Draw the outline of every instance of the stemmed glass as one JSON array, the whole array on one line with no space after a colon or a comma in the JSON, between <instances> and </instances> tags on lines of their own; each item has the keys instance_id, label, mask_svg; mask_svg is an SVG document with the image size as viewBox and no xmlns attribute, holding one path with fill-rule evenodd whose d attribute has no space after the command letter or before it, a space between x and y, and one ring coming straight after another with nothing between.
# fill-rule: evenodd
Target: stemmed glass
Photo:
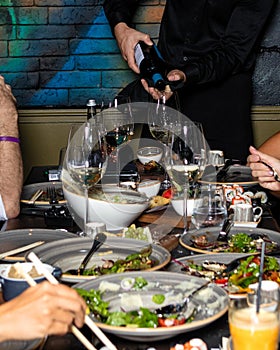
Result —
<instances>
[{"instance_id":1,"label":"stemmed glass","mask_svg":"<svg viewBox=\"0 0 280 350\"><path fill-rule=\"evenodd\" d=\"M130 100L127 96L118 95L113 101L110 108L105 109L101 112L102 116L102 121L104 126L104 130L107 147L107 151L109 156L112 163L116 164L116 173L119 179L120 171L120 161L119 157L120 147L125 143L130 141L134 133L134 124L132 110Z\"/></svg>"},{"instance_id":2,"label":"stemmed glass","mask_svg":"<svg viewBox=\"0 0 280 350\"><path fill-rule=\"evenodd\" d=\"M187 219L188 215L187 210L187 201L190 195L193 195L194 191L196 190L197 182L202 176L205 165L207 152L206 149L207 145L203 133L201 132L202 127L199 123L195 123L188 120L182 120L180 130L172 139L171 147L167 147L166 150L164 160L167 172L171 181L177 192L182 194L183 198L183 210L184 228L183 233L188 232L188 223Z\"/></svg>"},{"instance_id":3,"label":"stemmed glass","mask_svg":"<svg viewBox=\"0 0 280 350\"><path fill-rule=\"evenodd\" d=\"M158 100L156 104L150 104L149 109L148 121L149 125L150 132L154 138L162 143L166 147L170 147L174 136L180 129L180 116L174 116L174 111L177 115L176 111L166 106L166 99L164 95ZM165 178L161 184L162 191L171 187L171 183L168 177L167 171L165 173Z\"/></svg>"},{"instance_id":4,"label":"stemmed glass","mask_svg":"<svg viewBox=\"0 0 280 350\"><path fill-rule=\"evenodd\" d=\"M90 188L99 182L104 175L107 165L107 151L105 139L102 136L103 128L98 126L94 120L90 120L81 125L73 125L70 131L68 141L65 160L66 164L65 167L68 173L72 188L74 188L79 192L83 193L85 200L85 209L83 225L84 234L87 234L87 225L89 221L89 205L88 201Z\"/></svg>"}]
</instances>

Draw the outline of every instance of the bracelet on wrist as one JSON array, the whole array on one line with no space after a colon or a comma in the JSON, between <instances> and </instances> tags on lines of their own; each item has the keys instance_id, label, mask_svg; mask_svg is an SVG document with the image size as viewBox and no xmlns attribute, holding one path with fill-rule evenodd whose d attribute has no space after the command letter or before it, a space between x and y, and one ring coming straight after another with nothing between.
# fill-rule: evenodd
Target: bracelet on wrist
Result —
<instances>
[{"instance_id":1,"label":"bracelet on wrist","mask_svg":"<svg viewBox=\"0 0 280 350\"><path fill-rule=\"evenodd\" d=\"M3 141L18 143L20 143L20 139L16 137L8 136L0 136L0 142Z\"/></svg>"}]
</instances>

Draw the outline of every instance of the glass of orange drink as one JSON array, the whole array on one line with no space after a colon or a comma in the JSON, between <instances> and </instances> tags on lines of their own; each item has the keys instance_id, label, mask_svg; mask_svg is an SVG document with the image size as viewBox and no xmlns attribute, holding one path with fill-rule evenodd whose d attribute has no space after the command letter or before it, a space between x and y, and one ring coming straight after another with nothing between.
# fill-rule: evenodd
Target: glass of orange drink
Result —
<instances>
[{"instance_id":1,"label":"glass of orange drink","mask_svg":"<svg viewBox=\"0 0 280 350\"><path fill-rule=\"evenodd\" d=\"M230 300L229 311L229 323L232 347L230 350L254 350L258 349L267 350L278 350L279 328L279 288L277 282L267 281L263 281L261 290L258 297L257 288L257 284L252 286L252 292L248 293L246 298ZM261 300L257 308L257 299Z\"/></svg>"}]
</instances>

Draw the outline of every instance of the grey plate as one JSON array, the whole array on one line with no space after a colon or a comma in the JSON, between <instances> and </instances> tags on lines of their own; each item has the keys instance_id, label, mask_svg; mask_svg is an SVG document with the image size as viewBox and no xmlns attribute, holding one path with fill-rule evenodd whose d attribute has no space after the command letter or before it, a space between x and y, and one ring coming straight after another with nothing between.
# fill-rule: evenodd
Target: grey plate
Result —
<instances>
[{"instance_id":1,"label":"grey plate","mask_svg":"<svg viewBox=\"0 0 280 350\"><path fill-rule=\"evenodd\" d=\"M46 192L48 187L55 187L56 190L61 190L62 194L63 193L62 186L62 182L56 181L58 182L45 182L26 185L23 188L22 194L21 197L21 203L28 205L33 204L31 205L42 207L50 207L50 205L48 201L41 200L40 197L34 203L34 204L30 203L30 199L34 194L37 190L42 190ZM62 205L66 203L66 201L67 200L63 199L59 201L59 204Z\"/></svg>"},{"instance_id":2,"label":"grey plate","mask_svg":"<svg viewBox=\"0 0 280 350\"><path fill-rule=\"evenodd\" d=\"M16 230L12 230L4 231L0 233L0 254L10 250L16 249L29 244L39 241L43 241L47 243L67 238L79 238L76 234L60 230L40 229L20 229ZM28 252L26 250L25 252L17 254L17 256L25 256Z\"/></svg>"},{"instance_id":3,"label":"grey plate","mask_svg":"<svg viewBox=\"0 0 280 350\"><path fill-rule=\"evenodd\" d=\"M187 295L199 286L204 283L203 279L172 272L155 271L151 272L131 272L123 274L107 275L97 279L77 284L75 287L88 290L93 289L99 289L100 284L104 282L114 283L120 286L119 291L105 291L102 298L110 302L113 311L119 310L121 301L137 294L138 299L140 297L145 307L147 307L152 310L158 308L159 304L153 304L152 299L152 295L160 293L166 295L165 304L170 303L171 296L176 296L180 299L183 295ZM106 332L111 333L123 338L140 342L155 341L172 337L178 334L182 334L205 326L221 317L228 310L228 297L226 292L221 288L214 284L210 284L194 296L191 303L199 308L197 313L193 322L173 327L145 328L133 328L112 326L97 322L97 325ZM134 278L138 276L145 278L148 282L148 289L146 286L143 290L137 291L128 291L121 288L121 282L125 277Z\"/></svg>"},{"instance_id":4,"label":"grey plate","mask_svg":"<svg viewBox=\"0 0 280 350\"><path fill-rule=\"evenodd\" d=\"M179 240L182 245L189 250L204 254L208 254L215 253L211 249L205 250L204 249L195 247L192 242L193 239L201 235L207 235L207 238L212 241L215 241L219 235L220 227L211 227L209 228L205 228L197 230L190 231L187 233L182 235ZM249 235L253 233L260 234L264 234L268 236L270 240L275 241L280 247L280 233L276 231L266 229L242 227L238 227L230 229L229 238L233 234L244 233ZM228 253L231 254L233 253Z\"/></svg>"},{"instance_id":5,"label":"grey plate","mask_svg":"<svg viewBox=\"0 0 280 350\"><path fill-rule=\"evenodd\" d=\"M43 245L34 249L33 250L43 262L59 267L64 272L70 269L77 269L85 256L92 245L92 238L81 238L79 239L67 239ZM122 259L135 252L138 252L149 243L139 240L122 238L120 237L108 236L106 241L100 249L93 256L88 263L88 267L95 265L99 266L103 264L105 260L109 259L114 261L118 259ZM152 244L153 252L152 250L151 258L157 262L155 266L149 270L157 270L162 268L170 261L171 257L170 253L164 248L158 245ZM90 279L97 278L94 276L78 276L63 274L61 279L66 282L75 283Z\"/></svg>"},{"instance_id":6,"label":"grey plate","mask_svg":"<svg viewBox=\"0 0 280 350\"><path fill-rule=\"evenodd\" d=\"M189 256L184 257L176 259L176 261L172 261L164 268L166 271L180 273L188 275L186 271L182 270L183 266L179 264L181 263L184 265L188 265L189 263L193 263L197 265L202 265L205 261L209 261L227 264L236 259L244 257L245 258L252 255L247 253L246 254L242 253L214 253L212 254L201 254ZM243 293L229 293L230 298L241 298L247 295ZM198 277L203 279L203 277Z\"/></svg>"}]
</instances>

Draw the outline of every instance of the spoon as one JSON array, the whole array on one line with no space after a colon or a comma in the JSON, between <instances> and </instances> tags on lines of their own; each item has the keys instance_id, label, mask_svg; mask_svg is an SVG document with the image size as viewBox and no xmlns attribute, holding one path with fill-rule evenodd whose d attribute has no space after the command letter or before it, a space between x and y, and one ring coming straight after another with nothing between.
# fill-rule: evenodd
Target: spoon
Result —
<instances>
[{"instance_id":1,"label":"spoon","mask_svg":"<svg viewBox=\"0 0 280 350\"><path fill-rule=\"evenodd\" d=\"M211 283L211 281L207 281L207 282L201 285L196 289L190 293L187 297L185 297L181 303L171 304L164 306L155 310L155 313L158 315L165 316L170 314L174 314L181 313L185 311L190 300L195 294L207 286Z\"/></svg>"},{"instance_id":2,"label":"spoon","mask_svg":"<svg viewBox=\"0 0 280 350\"><path fill-rule=\"evenodd\" d=\"M233 223L233 222L231 218L226 218L224 222L222 227L217 238L218 243L219 242L223 242L227 243L228 241L228 237L231 227L232 229Z\"/></svg>"},{"instance_id":3,"label":"spoon","mask_svg":"<svg viewBox=\"0 0 280 350\"><path fill-rule=\"evenodd\" d=\"M79 269L71 269L65 272L66 274L77 275L82 275L83 271L85 270L86 266L88 263L93 254L102 246L105 241L106 241L107 237L104 233L100 232L99 234L98 232L93 241L93 243L91 249L90 249L78 268Z\"/></svg>"}]
</instances>

